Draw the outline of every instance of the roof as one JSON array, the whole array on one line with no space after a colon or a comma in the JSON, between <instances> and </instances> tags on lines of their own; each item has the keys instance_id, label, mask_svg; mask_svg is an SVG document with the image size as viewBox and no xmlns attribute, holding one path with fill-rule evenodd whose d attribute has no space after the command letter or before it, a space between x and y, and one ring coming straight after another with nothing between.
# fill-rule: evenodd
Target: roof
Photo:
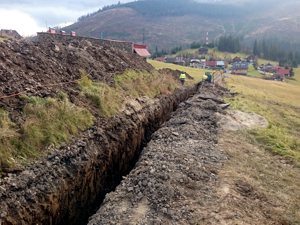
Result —
<instances>
[{"instance_id":1,"label":"roof","mask_svg":"<svg viewBox=\"0 0 300 225\"><path fill-rule=\"evenodd\" d=\"M147 46L142 44L134 44L133 47L134 52L138 54L139 56L143 57L147 58L145 57L150 57L151 55L147 49Z\"/></svg>"},{"instance_id":2,"label":"roof","mask_svg":"<svg viewBox=\"0 0 300 225\"><path fill-rule=\"evenodd\" d=\"M287 69L279 67L277 70L277 74L279 75L286 76L284 75L289 75L290 73L289 69Z\"/></svg>"},{"instance_id":3,"label":"roof","mask_svg":"<svg viewBox=\"0 0 300 225\"><path fill-rule=\"evenodd\" d=\"M248 70L248 63L246 62L235 62L234 64L233 62L232 69L233 70Z\"/></svg>"},{"instance_id":4,"label":"roof","mask_svg":"<svg viewBox=\"0 0 300 225\"><path fill-rule=\"evenodd\" d=\"M217 62L215 61L207 61L206 64L206 66L215 67L217 64Z\"/></svg>"},{"instance_id":5,"label":"roof","mask_svg":"<svg viewBox=\"0 0 300 225\"><path fill-rule=\"evenodd\" d=\"M225 66L225 65L224 61L217 61L216 64L218 66Z\"/></svg>"}]
</instances>

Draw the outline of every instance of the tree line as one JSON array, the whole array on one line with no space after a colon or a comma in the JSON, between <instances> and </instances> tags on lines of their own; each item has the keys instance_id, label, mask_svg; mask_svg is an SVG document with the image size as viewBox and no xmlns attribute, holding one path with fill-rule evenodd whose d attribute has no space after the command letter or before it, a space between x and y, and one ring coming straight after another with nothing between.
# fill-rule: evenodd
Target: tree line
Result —
<instances>
[{"instance_id":1,"label":"tree line","mask_svg":"<svg viewBox=\"0 0 300 225\"><path fill-rule=\"evenodd\" d=\"M271 60L276 61L278 61L280 66L288 66L297 67L300 63L300 45L296 43L289 43L282 41L274 39L267 39L269 40L264 39L262 40L255 40L253 46L253 54L260 57Z\"/></svg>"},{"instance_id":2,"label":"tree line","mask_svg":"<svg viewBox=\"0 0 300 225\"><path fill-rule=\"evenodd\" d=\"M221 36L218 41L217 44L218 50L225 52L227 52L236 53L241 51L241 41L240 43L241 38L232 36L233 35L228 35L230 36Z\"/></svg>"}]
</instances>

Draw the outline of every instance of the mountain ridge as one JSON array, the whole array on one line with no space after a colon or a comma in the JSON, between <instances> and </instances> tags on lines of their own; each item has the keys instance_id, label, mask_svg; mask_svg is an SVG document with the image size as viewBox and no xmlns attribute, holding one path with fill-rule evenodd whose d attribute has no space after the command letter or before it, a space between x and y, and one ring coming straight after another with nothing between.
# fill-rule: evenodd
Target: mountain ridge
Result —
<instances>
[{"instance_id":1,"label":"mountain ridge","mask_svg":"<svg viewBox=\"0 0 300 225\"><path fill-rule=\"evenodd\" d=\"M101 37L109 39L117 39L138 42L144 42L149 44L150 48L169 49L175 46L182 45L187 45L195 41L200 42L204 42L208 31L209 35L209 40L212 41L225 34L233 34L238 36L242 36L248 41L253 41L254 39L273 38L285 39L291 41L299 41L296 36L300 35L300 27L297 25L300 19L297 15L295 8L300 8L300 3L289 0L279 5L270 3L276 0L270 0L263 3L242 1L237 1L239 4L226 3L222 1L214 3L176 0L144 0L121 4L105 7L92 14L82 17L75 23L65 28L68 31L72 30L76 31L79 35L97 37Z\"/></svg>"}]
</instances>

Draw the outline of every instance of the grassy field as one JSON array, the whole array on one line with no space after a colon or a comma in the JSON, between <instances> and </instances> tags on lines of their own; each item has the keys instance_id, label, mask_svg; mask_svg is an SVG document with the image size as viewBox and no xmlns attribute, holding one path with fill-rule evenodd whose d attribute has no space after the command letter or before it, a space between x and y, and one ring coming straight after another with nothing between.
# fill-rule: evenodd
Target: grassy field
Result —
<instances>
[{"instance_id":1,"label":"grassy field","mask_svg":"<svg viewBox=\"0 0 300 225\"><path fill-rule=\"evenodd\" d=\"M202 80L206 70L205 69L201 69L188 67L181 66L169 63L165 63L153 60L148 60L148 61L154 68L159 69L167 68L175 70L179 70L187 73L193 77L194 77L195 81L198 82Z\"/></svg>"},{"instance_id":2,"label":"grassy field","mask_svg":"<svg viewBox=\"0 0 300 225\"><path fill-rule=\"evenodd\" d=\"M269 122L268 128L260 130L254 130L250 132L250 137L258 144L268 150L275 153L292 158L300 163L300 103L299 99L300 93L300 68L295 69L295 78L286 82L271 81L245 76L231 76L227 80L228 87L232 90L236 91L240 94L235 98L230 100L232 107L247 112L255 112L265 117ZM197 69L158 62L150 60L149 62L157 69L166 68L177 69L188 73L197 80L201 80L205 70ZM254 70L252 76L259 77Z\"/></svg>"},{"instance_id":3,"label":"grassy field","mask_svg":"<svg viewBox=\"0 0 300 225\"><path fill-rule=\"evenodd\" d=\"M227 80L229 88L238 92L238 96L230 101L233 108L248 112L255 112L265 117L269 121L269 125L267 129L253 130L250 132L250 136L260 145L269 151L292 158L300 164L300 103L299 99L300 93L300 86L298 70L297 71L296 80L289 83L287 82L283 82L271 81L247 77L237 76L232 76Z\"/></svg>"}]
</instances>

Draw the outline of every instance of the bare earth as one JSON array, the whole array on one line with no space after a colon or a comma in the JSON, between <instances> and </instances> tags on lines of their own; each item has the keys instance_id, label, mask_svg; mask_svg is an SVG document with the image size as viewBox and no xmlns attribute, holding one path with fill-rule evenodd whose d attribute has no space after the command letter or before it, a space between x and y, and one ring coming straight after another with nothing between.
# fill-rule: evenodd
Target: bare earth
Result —
<instances>
[{"instance_id":1,"label":"bare earth","mask_svg":"<svg viewBox=\"0 0 300 225\"><path fill-rule=\"evenodd\" d=\"M246 118L260 121L258 126L266 126L265 120L258 115L235 112L224 112L218 103L210 99L204 100L202 94L196 94L176 111L170 121L164 124L162 128L154 133L152 140L143 151L142 155L135 168L122 182L115 191L107 195L105 200L98 212L90 218L89 225L104 224L219 224L299 224L300 218L299 212L300 186L300 171L293 164L286 160L268 153L247 141L242 131L231 131L230 126L219 126L220 117L231 117L233 126L237 123L246 124ZM210 97L220 97L220 90L202 86L199 91ZM241 130L248 126L240 126Z\"/></svg>"}]
</instances>

